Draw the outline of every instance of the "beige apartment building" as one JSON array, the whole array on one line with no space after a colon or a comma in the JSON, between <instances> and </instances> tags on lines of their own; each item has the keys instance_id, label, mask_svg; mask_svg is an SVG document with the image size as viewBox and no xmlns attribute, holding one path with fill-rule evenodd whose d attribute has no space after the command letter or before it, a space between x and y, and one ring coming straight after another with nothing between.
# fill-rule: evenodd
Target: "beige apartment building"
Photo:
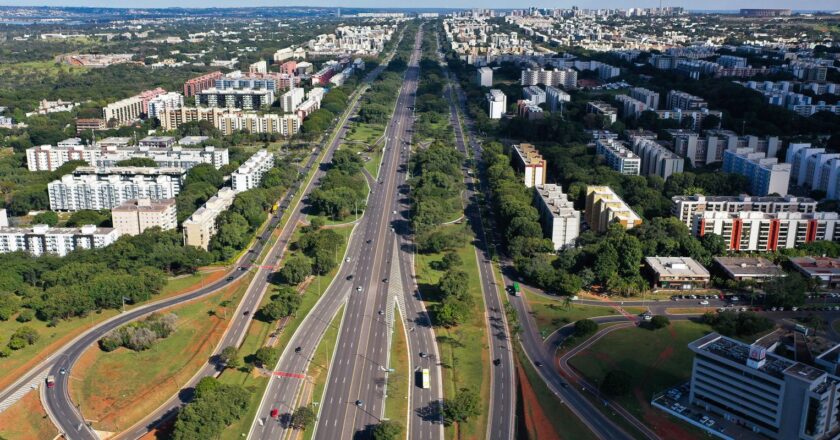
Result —
<instances>
[{"instance_id":1,"label":"beige apartment building","mask_svg":"<svg viewBox=\"0 0 840 440\"><path fill-rule=\"evenodd\" d=\"M641 224L643 219L635 212L608 186L587 186L586 192L585 219L591 230L598 232L605 232L609 227L610 223L616 222L622 225L625 229L630 229Z\"/></svg>"},{"instance_id":2,"label":"beige apartment building","mask_svg":"<svg viewBox=\"0 0 840 440\"><path fill-rule=\"evenodd\" d=\"M150 199L137 199L129 200L111 210L113 227L117 229L121 235L138 235L147 229L154 227L160 227L163 231L177 228L176 200L171 198L154 201Z\"/></svg>"},{"instance_id":3,"label":"beige apartment building","mask_svg":"<svg viewBox=\"0 0 840 440\"><path fill-rule=\"evenodd\" d=\"M216 232L216 218L232 205L236 193L231 187L223 187L217 194L212 197L201 207L197 210L182 224L185 244L187 245L208 249L210 240Z\"/></svg>"}]
</instances>

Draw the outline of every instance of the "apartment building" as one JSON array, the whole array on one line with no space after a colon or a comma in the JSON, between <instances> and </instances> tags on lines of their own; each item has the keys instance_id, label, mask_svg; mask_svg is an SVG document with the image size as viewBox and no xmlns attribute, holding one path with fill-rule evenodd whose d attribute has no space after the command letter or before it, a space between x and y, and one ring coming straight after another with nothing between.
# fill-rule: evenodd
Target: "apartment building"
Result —
<instances>
[{"instance_id":1,"label":"apartment building","mask_svg":"<svg viewBox=\"0 0 840 440\"><path fill-rule=\"evenodd\" d=\"M524 185L528 188L538 186L545 185L546 181L547 166L547 162L535 148L532 144L523 143L512 146L512 153L515 168L524 174Z\"/></svg>"},{"instance_id":2,"label":"apartment building","mask_svg":"<svg viewBox=\"0 0 840 440\"><path fill-rule=\"evenodd\" d=\"M100 151L99 148L82 145L77 145L65 147L61 147L48 145L41 145L26 149L27 167L29 171L54 171L68 161L77 160L84 161L89 164L93 164Z\"/></svg>"},{"instance_id":3,"label":"apartment building","mask_svg":"<svg viewBox=\"0 0 840 440\"><path fill-rule=\"evenodd\" d=\"M558 108L562 109L563 103L572 101L570 95L561 89L551 86L545 86L546 102L549 108L549 110L553 112L558 110Z\"/></svg>"},{"instance_id":4,"label":"apartment building","mask_svg":"<svg viewBox=\"0 0 840 440\"><path fill-rule=\"evenodd\" d=\"M488 107L488 115L490 119L500 119L506 113L507 103L507 97L500 89L491 89L489 93L486 94L486 99Z\"/></svg>"},{"instance_id":5,"label":"apartment building","mask_svg":"<svg viewBox=\"0 0 840 440\"><path fill-rule=\"evenodd\" d=\"M591 113L599 115L605 118L606 122L607 120L609 124L615 123L617 119L617 109L611 105L605 102L601 101L591 101L587 103L587 113Z\"/></svg>"},{"instance_id":6,"label":"apartment building","mask_svg":"<svg viewBox=\"0 0 840 440\"><path fill-rule=\"evenodd\" d=\"M49 254L63 257L76 249L91 249L105 247L115 242L120 236L120 232L113 228L99 228L93 225L87 225L77 228L55 228L40 224L28 228L10 227L0 227L0 253L21 252L26 252L34 256Z\"/></svg>"},{"instance_id":7,"label":"apartment building","mask_svg":"<svg viewBox=\"0 0 840 440\"><path fill-rule=\"evenodd\" d=\"M103 119L109 123L113 122L119 125L124 125L138 120L144 112L143 109L143 100L136 96L114 102L105 106L102 111L103 115Z\"/></svg>"},{"instance_id":8,"label":"apartment building","mask_svg":"<svg viewBox=\"0 0 840 440\"><path fill-rule=\"evenodd\" d=\"M682 173L684 170L684 165L685 161L683 157L673 152L654 140L642 137L631 138L632 151L641 159L641 166L638 174L647 176L654 175L666 180L674 173Z\"/></svg>"},{"instance_id":9,"label":"apartment building","mask_svg":"<svg viewBox=\"0 0 840 440\"><path fill-rule=\"evenodd\" d=\"M729 251L775 251L779 249L790 249L806 243L819 240L835 241L840 240L840 215L835 212L796 213L790 212L769 213L746 211L736 213L707 211L694 216L691 230L698 238L708 233L714 233L723 237Z\"/></svg>"},{"instance_id":10,"label":"apartment building","mask_svg":"<svg viewBox=\"0 0 840 440\"><path fill-rule=\"evenodd\" d=\"M723 171L742 175L749 179L752 196L765 196L770 194L787 195L791 173L791 164L779 163L777 158L768 158L765 153L756 151L751 148L740 148L725 151L723 158Z\"/></svg>"},{"instance_id":11,"label":"apartment building","mask_svg":"<svg viewBox=\"0 0 840 440\"><path fill-rule=\"evenodd\" d=\"M223 135L230 135L237 131L245 131L251 133L277 133L285 137L291 136L295 134L300 130L301 124L301 119L299 115L295 114L282 115L272 114L259 115L255 113L245 113L235 114L232 113L221 116L217 121L216 128L218 128Z\"/></svg>"},{"instance_id":12,"label":"apartment building","mask_svg":"<svg viewBox=\"0 0 840 440\"><path fill-rule=\"evenodd\" d=\"M807 143L791 143L788 148L785 161L791 165L791 183L795 185L813 190L819 190L832 193L828 198L837 198L838 175L840 171L840 154L826 152L825 148L816 148Z\"/></svg>"},{"instance_id":13,"label":"apartment building","mask_svg":"<svg viewBox=\"0 0 840 440\"><path fill-rule=\"evenodd\" d=\"M149 100L147 104L147 114L149 118L157 118L161 112L167 109L176 109L182 107L184 103L184 96L175 92L164 93Z\"/></svg>"},{"instance_id":14,"label":"apartment building","mask_svg":"<svg viewBox=\"0 0 840 440\"><path fill-rule=\"evenodd\" d=\"M209 108L197 107L182 107L178 109L164 109L158 116L162 129L168 131L177 129L182 124L192 122L208 121L216 127L218 124L218 119L225 115L232 113L239 113L239 109L229 109L213 107Z\"/></svg>"},{"instance_id":15,"label":"apartment building","mask_svg":"<svg viewBox=\"0 0 840 440\"><path fill-rule=\"evenodd\" d=\"M259 61L251 64L248 69L249 73L256 74L264 74L268 72L268 66L267 61L263 60Z\"/></svg>"},{"instance_id":16,"label":"apartment building","mask_svg":"<svg viewBox=\"0 0 840 440\"><path fill-rule=\"evenodd\" d=\"M629 96L637 100L642 102L649 108L655 110L659 108L659 103L660 97L659 93L650 90L645 88L639 87L630 88L630 92Z\"/></svg>"},{"instance_id":17,"label":"apartment building","mask_svg":"<svg viewBox=\"0 0 840 440\"><path fill-rule=\"evenodd\" d=\"M726 68L747 68L747 59L743 57L731 55L722 55L718 58L717 63Z\"/></svg>"},{"instance_id":18,"label":"apartment building","mask_svg":"<svg viewBox=\"0 0 840 440\"><path fill-rule=\"evenodd\" d=\"M517 108L517 115L520 117L525 118L529 120L541 119L544 115L543 109L536 104L528 100L518 100L516 104Z\"/></svg>"},{"instance_id":19,"label":"apartment building","mask_svg":"<svg viewBox=\"0 0 840 440\"><path fill-rule=\"evenodd\" d=\"M237 169L231 176L231 182L233 190L237 193L249 190L258 187L264 174L274 166L274 155L267 150L263 149L254 154Z\"/></svg>"},{"instance_id":20,"label":"apartment building","mask_svg":"<svg viewBox=\"0 0 840 440\"><path fill-rule=\"evenodd\" d=\"M91 164L99 168L116 167L118 162L133 158L148 158L154 161L159 168L177 168L187 171L196 165L206 163L213 165L217 169L229 163L229 154L227 149L208 146L201 148L186 148L175 146L165 149L161 149L137 146L125 148L102 148L99 153Z\"/></svg>"},{"instance_id":21,"label":"apartment building","mask_svg":"<svg viewBox=\"0 0 840 440\"><path fill-rule=\"evenodd\" d=\"M173 136L147 136L138 141L138 146L141 147L154 148L165 149L170 148L175 145L176 141Z\"/></svg>"},{"instance_id":22,"label":"apartment building","mask_svg":"<svg viewBox=\"0 0 840 440\"><path fill-rule=\"evenodd\" d=\"M275 101L274 90L262 89L227 89L221 90L213 87L200 91L196 96L196 102L202 106L231 108L247 110L253 110L269 106Z\"/></svg>"},{"instance_id":23,"label":"apartment building","mask_svg":"<svg viewBox=\"0 0 840 440\"><path fill-rule=\"evenodd\" d=\"M708 107L707 102L701 98L678 90L670 90L667 96L666 103L667 103L666 108L670 110L672 109L691 110L697 110Z\"/></svg>"},{"instance_id":24,"label":"apartment building","mask_svg":"<svg viewBox=\"0 0 840 440\"><path fill-rule=\"evenodd\" d=\"M305 93L304 89L300 88L292 88L280 96L280 100L281 106L284 112L289 113L293 111L302 103L304 99Z\"/></svg>"},{"instance_id":25,"label":"apartment building","mask_svg":"<svg viewBox=\"0 0 840 440\"><path fill-rule=\"evenodd\" d=\"M0 209L0 227L7 227L9 226L9 222L7 213L6 209Z\"/></svg>"},{"instance_id":26,"label":"apartment building","mask_svg":"<svg viewBox=\"0 0 840 440\"><path fill-rule=\"evenodd\" d=\"M552 241L555 251L574 246L580 232L580 211L575 210L572 203L559 185L551 184L536 186L535 197L535 204L540 214L542 227L545 234Z\"/></svg>"},{"instance_id":27,"label":"apartment building","mask_svg":"<svg viewBox=\"0 0 840 440\"><path fill-rule=\"evenodd\" d=\"M773 352L779 344L778 338L768 337L760 339L752 345L711 332L687 345L695 354L692 368L689 401L694 404L769 438L779 440L822 440L837 437L840 412L840 379L818 368L790 360Z\"/></svg>"},{"instance_id":28,"label":"apartment building","mask_svg":"<svg viewBox=\"0 0 840 440\"><path fill-rule=\"evenodd\" d=\"M626 229L630 229L643 223L641 217L630 208L610 187L604 186L587 186L586 193L586 201L584 214L584 218L586 222L593 231L600 232L605 232L611 223L618 223Z\"/></svg>"},{"instance_id":29,"label":"apartment building","mask_svg":"<svg viewBox=\"0 0 840 440\"><path fill-rule=\"evenodd\" d=\"M621 113L624 118L636 118L641 115L641 113L650 109L647 104L628 95L618 95L614 98L622 111Z\"/></svg>"},{"instance_id":30,"label":"apartment building","mask_svg":"<svg viewBox=\"0 0 840 440\"><path fill-rule=\"evenodd\" d=\"M814 199L790 196L777 196L755 197L746 195L732 196L707 196L699 195L672 196L672 215L676 217L690 229L694 217L706 212L723 212L727 213L756 212L773 214L778 213L797 213L810 214L816 212L817 203Z\"/></svg>"},{"instance_id":31,"label":"apartment building","mask_svg":"<svg viewBox=\"0 0 840 440\"><path fill-rule=\"evenodd\" d=\"M562 86L564 89L569 90L577 88L577 71L567 68L562 68L555 70L546 70L542 68L537 70L526 69L521 72L520 84L523 86L528 86L541 84L555 87Z\"/></svg>"},{"instance_id":32,"label":"apartment building","mask_svg":"<svg viewBox=\"0 0 840 440\"><path fill-rule=\"evenodd\" d=\"M232 188L227 187L223 187L201 207L197 210L186 220L182 224L185 245L197 247L207 250L209 247L210 240L217 230L216 225L216 219L218 215L227 210L233 203L236 193Z\"/></svg>"},{"instance_id":33,"label":"apartment building","mask_svg":"<svg viewBox=\"0 0 840 440\"><path fill-rule=\"evenodd\" d=\"M302 121L306 118L311 114L319 109L320 107L321 100L314 97L309 98L302 103L295 109L295 113L298 119Z\"/></svg>"},{"instance_id":34,"label":"apartment building","mask_svg":"<svg viewBox=\"0 0 840 440\"><path fill-rule=\"evenodd\" d=\"M781 144L778 137L772 137L761 138L751 135L739 136L734 132L727 130L706 130L703 136L691 130L673 129L666 131L673 139L673 149L676 153L688 158L693 166L699 166L723 161L723 152L729 150L734 151L741 148L748 148L758 152L764 153L771 158L776 156Z\"/></svg>"},{"instance_id":35,"label":"apartment building","mask_svg":"<svg viewBox=\"0 0 840 440\"><path fill-rule=\"evenodd\" d=\"M105 119L97 118L77 118L75 122L76 122L76 135L86 132L102 131L107 129L107 122Z\"/></svg>"},{"instance_id":36,"label":"apartment building","mask_svg":"<svg viewBox=\"0 0 840 440\"><path fill-rule=\"evenodd\" d=\"M277 80L273 74L254 74L244 75L240 72L226 75L216 80L213 87L219 90L236 90L240 89L255 90L270 90L275 91L279 88Z\"/></svg>"},{"instance_id":37,"label":"apartment building","mask_svg":"<svg viewBox=\"0 0 840 440\"><path fill-rule=\"evenodd\" d=\"M477 84L481 87L493 87L493 70L490 68L485 66L477 69L477 75L476 80Z\"/></svg>"},{"instance_id":38,"label":"apartment building","mask_svg":"<svg viewBox=\"0 0 840 440\"><path fill-rule=\"evenodd\" d=\"M712 116L718 119L716 126L711 128L720 128L720 122L722 121L723 115L721 111L711 110L702 107L702 109L689 111L680 109L668 110L657 110L656 112L658 119L668 119L675 120L678 124L683 125L683 120L688 120L690 124L689 128L695 131L700 131L703 127L703 121Z\"/></svg>"},{"instance_id":39,"label":"apartment building","mask_svg":"<svg viewBox=\"0 0 840 440\"><path fill-rule=\"evenodd\" d=\"M51 211L75 211L85 209L111 209L124 203L128 200L146 198L156 200L174 198L179 193L186 171L176 168L115 167L109 168L79 167L72 174L68 174L48 184L48 191Z\"/></svg>"},{"instance_id":40,"label":"apartment building","mask_svg":"<svg viewBox=\"0 0 840 440\"><path fill-rule=\"evenodd\" d=\"M157 227L163 230L169 230L177 228L176 200L172 199L153 200L149 199L133 199L111 209L113 227L118 230L120 235L138 235L147 229Z\"/></svg>"},{"instance_id":41,"label":"apartment building","mask_svg":"<svg viewBox=\"0 0 840 440\"><path fill-rule=\"evenodd\" d=\"M523 99L530 101L533 105L538 105L546 103L546 92L537 86L528 86L523 88Z\"/></svg>"},{"instance_id":42,"label":"apartment building","mask_svg":"<svg viewBox=\"0 0 840 440\"><path fill-rule=\"evenodd\" d=\"M621 174L630 175L638 175L641 168L641 158L630 150L620 141L612 139L600 139L596 141L596 153L605 158L605 164Z\"/></svg>"},{"instance_id":43,"label":"apartment building","mask_svg":"<svg viewBox=\"0 0 840 440\"><path fill-rule=\"evenodd\" d=\"M222 71L215 71L191 79L185 82L184 87L184 96L189 97L197 95L200 92L215 86L215 81L223 76Z\"/></svg>"}]
</instances>

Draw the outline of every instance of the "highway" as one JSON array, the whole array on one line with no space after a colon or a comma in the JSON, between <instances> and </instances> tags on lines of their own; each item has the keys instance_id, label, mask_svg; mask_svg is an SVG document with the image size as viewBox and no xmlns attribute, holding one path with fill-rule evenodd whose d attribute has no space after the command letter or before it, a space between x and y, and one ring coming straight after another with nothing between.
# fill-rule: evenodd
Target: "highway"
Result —
<instances>
[{"instance_id":1,"label":"highway","mask_svg":"<svg viewBox=\"0 0 840 440\"><path fill-rule=\"evenodd\" d=\"M389 284L383 281L390 272L389 262L393 260L393 240L395 236L391 228L399 213L395 214L399 196L397 178L400 162L406 158L397 144L411 113L406 113L406 84L416 84L417 73L416 60L414 56L406 73L406 80L397 99L393 124L386 127L385 144L380 171L380 183L373 184L364 215L352 232L343 263L333 281L303 321L282 353L262 400L248 438L276 439L286 437L288 417L299 404L303 385L309 380L307 374L314 351L341 305L346 304L342 325L327 379L327 394L319 406L318 438L350 438L331 434L333 430L353 429L360 422L363 427L378 421L382 413L382 396L384 392L385 366L388 351L387 342L390 329L384 312ZM350 386L359 397L336 396L328 393L342 386ZM274 420L268 416L275 408L284 415ZM355 406L356 399L366 401L362 406ZM365 381L365 388L358 388ZM320 369L328 366L316 365Z\"/></svg>"},{"instance_id":2,"label":"highway","mask_svg":"<svg viewBox=\"0 0 840 440\"><path fill-rule=\"evenodd\" d=\"M516 374L507 319L502 303L492 265L492 255L486 235L476 192L478 182L468 173L465 177L466 189L464 197L467 201L465 214L478 239L475 244L484 301L491 360L491 384L487 432L486 438L496 440L509 440L514 438L516 402ZM459 151L469 158L469 154L459 116L455 97L451 85L446 92L450 110L450 123L454 129L456 145ZM475 152L476 160L480 160L480 153ZM447 79L449 79L449 71L444 69Z\"/></svg>"},{"instance_id":3,"label":"highway","mask_svg":"<svg viewBox=\"0 0 840 440\"><path fill-rule=\"evenodd\" d=\"M152 313L204 297L242 279L249 270L255 272L247 291L234 312L225 333L213 354L218 354L224 347L240 345L246 334L251 320L263 297L276 264L287 247L295 227L304 217L302 204L297 202L278 239L268 252L263 265L250 266L262 252L272 233L277 227L283 214L282 209L273 214L260 237L225 278L188 294L160 301L129 311L101 324L61 349L47 364L33 370L28 376L37 377L45 369L56 378L56 386L44 392L46 410L61 431L74 439L97 438L96 434L85 424L77 406L72 401L68 393L67 385L72 373L72 368L84 351L108 332L127 323ZM180 392L140 422L120 434L118 438L139 438L163 419L171 415L192 397L189 391L202 377L219 374L219 366L211 358L183 388L186 392ZM328 164L348 127L348 116L358 111L358 94L354 94L350 111L344 113L338 133L333 139L322 159L322 164ZM324 167L319 167L304 189L303 200L319 182L325 171ZM294 197L294 191L288 191L280 202L280 207L288 207ZM365 81L370 83L384 68L384 64L367 75ZM318 155L312 154L303 173L308 172L317 161ZM0 396L0 400L16 391L11 387ZM26 377L17 383L28 383ZM62 367L67 374L60 374Z\"/></svg>"}]
</instances>

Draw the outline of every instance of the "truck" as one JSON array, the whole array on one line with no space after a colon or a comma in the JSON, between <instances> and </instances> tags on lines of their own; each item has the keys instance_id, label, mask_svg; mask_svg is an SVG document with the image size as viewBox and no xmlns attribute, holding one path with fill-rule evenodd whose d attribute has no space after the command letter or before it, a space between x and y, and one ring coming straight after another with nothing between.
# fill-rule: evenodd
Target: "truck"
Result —
<instances>
[{"instance_id":1,"label":"truck","mask_svg":"<svg viewBox=\"0 0 840 440\"><path fill-rule=\"evenodd\" d=\"M271 214L275 213L278 209L280 204L280 202L277 202L271 207L270 212Z\"/></svg>"},{"instance_id":2,"label":"truck","mask_svg":"<svg viewBox=\"0 0 840 440\"><path fill-rule=\"evenodd\" d=\"M521 290L520 284L518 282L514 282L513 285L513 294L518 297L522 295Z\"/></svg>"},{"instance_id":3,"label":"truck","mask_svg":"<svg viewBox=\"0 0 840 440\"><path fill-rule=\"evenodd\" d=\"M46 384L48 388L53 388L55 385L55 379L53 375L49 375L46 379Z\"/></svg>"},{"instance_id":4,"label":"truck","mask_svg":"<svg viewBox=\"0 0 840 440\"><path fill-rule=\"evenodd\" d=\"M424 389L429 389L430 387L430 370L425 368L421 370L421 388Z\"/></svg>"}]
</instances>

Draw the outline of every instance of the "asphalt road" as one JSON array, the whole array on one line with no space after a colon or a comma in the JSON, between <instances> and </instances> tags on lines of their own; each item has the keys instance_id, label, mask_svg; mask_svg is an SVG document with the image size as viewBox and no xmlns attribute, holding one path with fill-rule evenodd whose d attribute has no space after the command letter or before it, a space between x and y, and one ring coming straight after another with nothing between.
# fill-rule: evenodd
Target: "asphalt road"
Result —
<instances>
[{"instance_id":1,"label":"asphalt road","mask_svg":"<svg viewBox=\"0 0 840 440\"><path fill-rule=\"evenodd\" d=\"M367 420L377 420L381 415L385 358L388 352L385 342L390 329L378 310L384 310L388 283L382 282L389 272L388 262L392 260L394 234L390 228L397 215L393 213L397 206L399 194L396 182L400 162L405 159L396 143L406 118L405 107L407 100L404 86L397 101L395 120L402 121L386 128L386 141L380 172L381 184L374 183L364 215L351 235L344 261L332 283L305 318L282 353L262 400L248 438L278 439L286 437L289 417L298 404L303 386L308 380L307 373L308 368L329 369L327 390L336 390L340 387L352 387L356 393L366 392L365 397L350 398L328 393L323 402L319 402L321 421L330 420L330 425L319 423L318 438L345 438L329 434L333 430L349 430L358 423L368 424ZM314 352L336 313L342 304L346 304L338 341L331 366L310 364ZM406 74L416 84L416 61ZM367 398L367 402L378 402L357 407L354 400ZM274 408L283 414L275 420L269 417ZM360 389L363 380L372 385ZM376 344L368 344L370 340L380 341ZM337 424L340 416L343 423Z\"/></svg>"},{"instance_id":2,"label":"asphalt road","mask_svg":"<svg viewBox=\"0 0 840 440\"><path fill-rule=\"evenodd\" d=\"M491 385L487 432L486 438L496 440L506 440L513 439L515 430L516 393L515 368L509 330L504 308L500 298L492 264L492 253L489 248L476 192L478 182L468 173L465 177L466 189L464 196L467 201L465 214L478 239L475 243L485 309L491 359ZM454 129L456 146L464 155L468 155L467 147L457 108L457 101L451 88L447 88L447 96L450 109L450 122ZM480 161L480 150L474 149L475 160Z\"/></svg>"},{"instance_id":3,"label":"asphalt road","mask_svg":"<svg viewBox=\"0 0 840 440\"><path fill-rule=\"evenodd\" d=\"M183 388L181 392L174 396L154 412L132 427L120 434L118 438L139 438L164 419L174 414L178 409L192 398L192 388L202 377L216 375L221 371L214 357L223 347L240 345L246 334L251 320L263 297L277 262L287 247L296 225L304 216L300 202L295 207L280 236L269 251L262 265L251 266L255 258L261 254L272 231L276 229L283 214L283 209L278 210L271 218L268 226L235 268L223 279L191 293L148 305L123 314L97 327L64 348L48 368L50 374L56 377L56 386L47 390L45 394L46 409L58 426L59 430L74 439L98 438L83 421L83 416L68 394L67 385L73 366L88 347L96 342L109 331L148 314L209 295L242 278L248 270L256 272L242 300L232 315L231 322L211 358ZM346 118L323 158L322 164L328 164L348 127ZM302 201L319 182L325 171L322 165L305 187ZM292 202L294 191L289 191L280 202L280 206L287 206ZM308 172L316 162L318 155L312 154L303 173ZM368 82L381 72L383 68L378 68L365 77ZM358 103L355 103L350 115L358 109ZM39 370L29 374L36 377ZM60 374L62 367L68 374Z\"/></svg>"}]
</instances>

